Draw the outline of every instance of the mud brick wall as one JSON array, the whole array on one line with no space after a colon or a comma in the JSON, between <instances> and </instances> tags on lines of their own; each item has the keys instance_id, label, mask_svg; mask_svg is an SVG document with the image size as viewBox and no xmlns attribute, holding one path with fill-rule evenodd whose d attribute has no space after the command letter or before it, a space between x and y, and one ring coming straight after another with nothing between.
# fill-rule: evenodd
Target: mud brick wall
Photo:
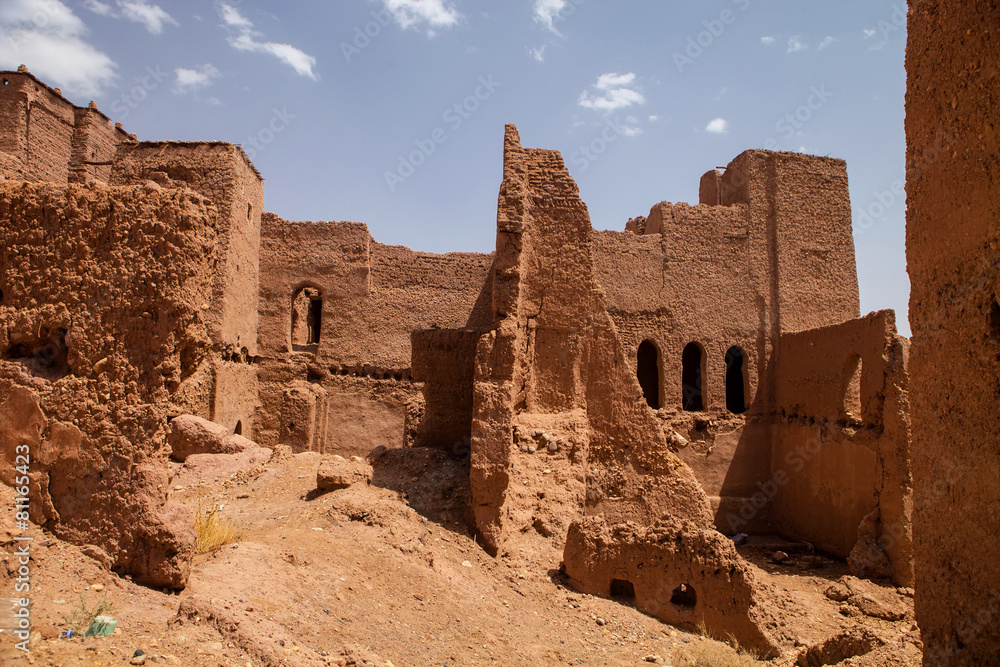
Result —
<instances>
[{"instance_id":1,"label":"mud brick wall","mask_svg":"<svg viewBox=\"0 0 1000 667\"><path fill-rule=\"evenodd\" d=\"M1000 551L996 537L1000 503L1000 202L1000 164L996 161L1000 139L1000 6L989 0L956 3L939 0L910 0L908 22L906 111L907 267L911 282L910 307L912 346L910 370L913 443L916 579L915 610L924 646L924 664L938 666L995 664L1000 653Z\"/></svg>"},{"instance_id":2,"label":"mud brick wall","mask_svg":"<svg viewBox=\"0 0 1000 667\"><path fill-rule=\"evenodd\" d=\"M106 181L110 174L110 165L93 165L86 162L111 162L118 144L134 141L119 125L115 125L91 103L89 107L77 107L62 96L57 89L50 88L27 71L0 71L0 154L0 174L12 179L64 183L70 180L85 182L90 179Z\"/></svg>"},{"instance_id":3,"label":"mud brick wall","mask_svg":"<svg viewBox=\"0 0 1000 667\"><path fill-rule=\"evenodd\" d=\"M55 91L28 74L17 72L3 72L0 76L0 108L5 126L3 134L7 137L4 141L3 150L16 158L19 168L17 172L3 174L10 178L65 183L68 179L74 123L73 105Z\"/></svg>"},{"instance_id":4,"label":"mud brick wall","mask_svg":"<svg viewBox=\"0 0 1000 667\"><path fill-rule=\"evenodd\" d=\"M897 335L893 311L883 311L841 324L782 336L773 363L778 365L775 410L769 417L773 445L770 476L759 485L758 495L771 501L770 513L779 533L790 539L808 541L825 551L848 559L858 576L891 576L901 586L912 586L912 492L907 364L908 339Z\"/></svg>"},{"instance_id":5,"label":"mud brick wall","mask_svg":"<svg viewBox=\"0 0 1000 667\"><path fill-rule=\"evenodd\" d=\"M435 326L445 328L464 327L471 322L488 320L487 279L493 255L474 253L430 254L374 242L364 224L348 222L290 222L268 213L264 218L262 234L259 349L261 357L261 406L257 414L263 426L260 440L271 445L280 441L284 420L280 417L286 391L292 382L305 379L320 384L329 395L325 404L331 414L319 416L327 423L326 432L311 442L323 442L327 452L364 455L375 445L403 446L406 405L419 397L419 387L410 380L411 332ZM321 301L318 342L309 346L292 341L292 299L303 287L318 291ZM365 427L349 423L354 414Z\"/></svg>"}]
</instances>

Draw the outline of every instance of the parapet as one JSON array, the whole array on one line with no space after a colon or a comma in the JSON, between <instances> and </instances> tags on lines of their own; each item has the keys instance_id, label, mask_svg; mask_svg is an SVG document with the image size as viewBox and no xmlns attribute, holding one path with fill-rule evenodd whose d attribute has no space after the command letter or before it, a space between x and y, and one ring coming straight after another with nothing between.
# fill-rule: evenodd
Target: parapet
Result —
<instances>
[{"instance_id":1,"label":"parapet","mask_svg":"<svg viewBox=\"0 0 1000 667\"><path fill-rule=\"evenodd\" d=\"M210 141L200 142L154 141L120 145L115 156L110 182L115 185L136 184L151 180L165 187L187 186L219 204L224 198L224 194L230 178L244 171L260 184L264 179L240 146L226 142Z\"/></svg>"}]
</instances>

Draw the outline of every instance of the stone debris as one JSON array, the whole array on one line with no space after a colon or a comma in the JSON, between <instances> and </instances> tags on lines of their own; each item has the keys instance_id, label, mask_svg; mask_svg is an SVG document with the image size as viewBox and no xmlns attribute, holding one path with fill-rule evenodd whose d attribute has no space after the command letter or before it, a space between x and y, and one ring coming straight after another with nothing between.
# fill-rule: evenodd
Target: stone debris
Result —
<instances>
[{"instance_id":1,"label":"stone debris","mask_svg":"<svg viewBox=\"0 0 1000 667\"><path fill-rule=\"evenodd\" d=\"M338 455L322 459L317 472L317 488L324 491L329 491L347 488L356 483L371 484L373 472L372 466L364 460L358 457L352 457L349 461Z\"/></svg>"},{"instance_id":2,"label":"stone debris","mask_svg":"<svg viewBox=\"0 0 1000 667\"><path fill-rule=\"evenodd\" d=\"M194 415L184 414L173 418L168 425L167 442L171 449L171 457L183 463L192 454L235 454L257 446L254 442L239 435L232 434L223 426Z\"/></svg>"}]
</instances>

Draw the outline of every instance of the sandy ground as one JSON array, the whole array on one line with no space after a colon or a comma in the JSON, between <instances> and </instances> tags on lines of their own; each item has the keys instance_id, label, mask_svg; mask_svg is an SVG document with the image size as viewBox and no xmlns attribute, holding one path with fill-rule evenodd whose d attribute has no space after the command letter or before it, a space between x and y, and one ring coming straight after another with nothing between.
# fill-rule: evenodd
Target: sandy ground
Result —
<instances>
[{"instance_id":1,"label":"sandy ground","mask_svg":"<svg viewBox=\"0 0 1000 667\"><path fill-rule=\"evenodd\" d=\"M180 593L154 591L104 570L79 549L35 528L32 556L33 635L29 654L14 650L12 638L0 635L0 659L42 665L366 665L741 665L755 662L712 639L670 627L619 602L577 593L566 587L559 570L487 556L465 527L468 465L433 450L393 450L376 465L373 483L321 494L316 488L317 454L277 455L265 465L213 482L211 471L180 471L172 483L172 497L196 509L222 506L219 515L240 527L243 540L197 557L188 587ZM780 616L797 645L772 664L793 664L801 653L842 632L878 637L881 647L842 665L919 665L919 636L913 623L911 592L871 585L871 598L905 614L900 620L882 620L823 593L846 572L844 565L783 541L754 538L740 552L770 574L766 577L783 591ZM82 597L89 607L106 600L118 625L113 636L71 640L58 638ZM802 664L837 664L847 640L822 653L820 645ZM779 565L771 562L771 554L784 546L790 558ZM15 569L13 556L5 556L8 573Z\"/></svg>"}]
</instances>

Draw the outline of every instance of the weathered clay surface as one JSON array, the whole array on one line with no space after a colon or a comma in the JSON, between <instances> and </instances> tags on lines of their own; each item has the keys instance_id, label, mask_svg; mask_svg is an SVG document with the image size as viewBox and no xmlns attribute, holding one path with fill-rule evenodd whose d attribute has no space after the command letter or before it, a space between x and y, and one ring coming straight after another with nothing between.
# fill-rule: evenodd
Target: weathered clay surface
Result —
<instances>
[{"instance_id":1,"label":"weathered clay surface","mask_svg":"<svg viewBox=\"0 0 1000 667\"><path fill-rule=\"evenodd\" d=\"M695 628L703 625L710 632L723 636L730 635L741 645L769 656L780 653L777 622L768 607L774 605L776 598L773 591L759 580L754 567L741 558L730 540L713 530L685 520L669 519L644 528L632 523L611 525L601 517L588 517L571 525L565 550L565 568L572 584L581 591L606 596L620 595L641 610L678 627Z\"/></svg>"},{"instance_id":2,"label":"weathered clay surface","mask_svg":"<svg viewBox=\"0 0 1000 667\"><path fill-rule=\"evenodd\" d=\"M906 55L906 119L907 269L911 282L910 304L913 449L916 614L925 646L924 665L939 666L996 664L1000 653L1000 552L995 531L1000 503L1000 229L1000 164L996 161L1000 139L1000 7L990 0L954 3L937 0L909 0Z\"/></svg>"},{"instance_id":3,"label":"weathered clay surface","mask_svg":"<svg viewBox=\"0 0 1000 667\"><path fill-rule=\"evenodd\" d=\"M202 304L210 300L217 221L216 209L199 194L183 189L151 191L143 187L63 186L0 182L0 266L0 406L13 426L0 429L0 437L10 442L30 442L35 458L31 472L38 489L32 518L75 542L96 544L112 557L116 568L157 585L183 586L191 528L181 529L174 511L161 518L167 488L163 452L172 381L182 382L210 353L211 344L202 315ZM148 556L151 549L176 562L161 573L145 570L159 562Z\"/></svg>"}]
</instances>

